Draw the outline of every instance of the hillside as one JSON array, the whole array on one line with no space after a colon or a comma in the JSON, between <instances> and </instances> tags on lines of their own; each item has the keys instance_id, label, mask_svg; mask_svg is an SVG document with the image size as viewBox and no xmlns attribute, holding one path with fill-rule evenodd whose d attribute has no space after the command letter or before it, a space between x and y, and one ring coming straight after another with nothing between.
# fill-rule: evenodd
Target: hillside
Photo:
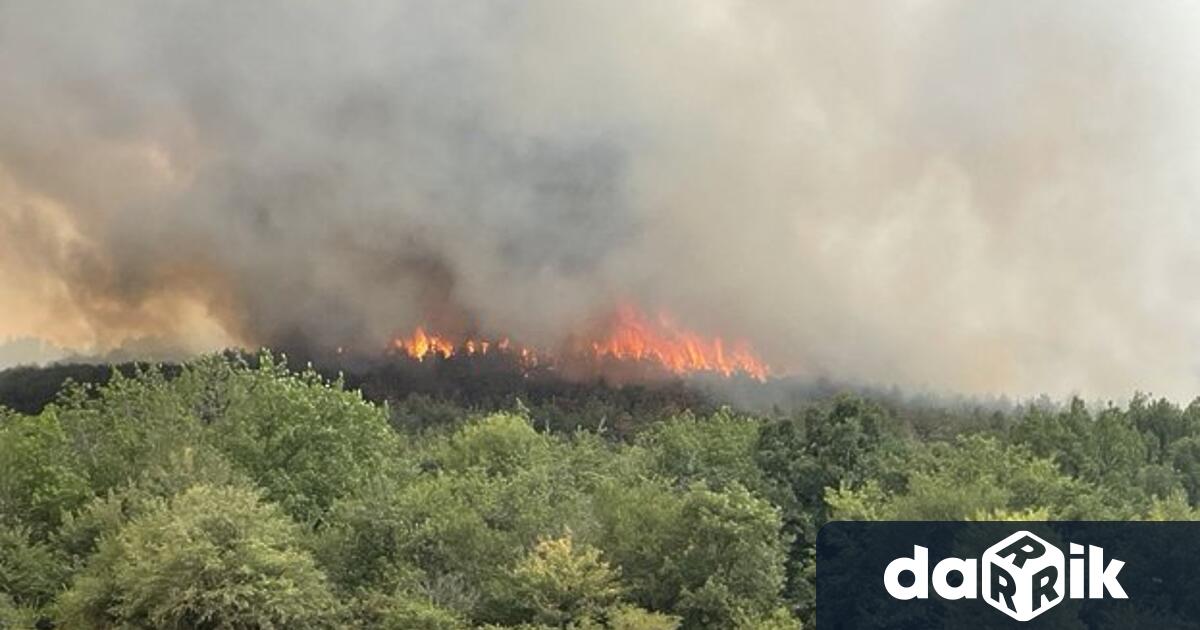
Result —
<instances>
[{"instance_id":1,"label":"hillside","mask_svg":"<svg viewBox=\"0 0 1200 630\"><path fill-rule=\"evenodd\" d=\"M1127 407L1090 411L1081 401L957 418L958 435L930 435L912 421L916 414L853 394L815 400L792 411L760 415L723 409L684 389L584 387L557 398L531 386L521 392L541 399L489 407L457 396L415 392L380 404L314 372L293 372L267 353L250 362L236 355L210 356L168 369L129 366L101 385L68 385L55 402L34 414L4 411L0 426L0 621L57 623L64 627L236 626L442 628L490 627L661 628L793 628L814 618L812 546L819 526L831 519L1185 519L1200 516L1200 409L1137 397ZM59 371L30 369L21 378L52 381Z\"/></svg>"}]
</instances>

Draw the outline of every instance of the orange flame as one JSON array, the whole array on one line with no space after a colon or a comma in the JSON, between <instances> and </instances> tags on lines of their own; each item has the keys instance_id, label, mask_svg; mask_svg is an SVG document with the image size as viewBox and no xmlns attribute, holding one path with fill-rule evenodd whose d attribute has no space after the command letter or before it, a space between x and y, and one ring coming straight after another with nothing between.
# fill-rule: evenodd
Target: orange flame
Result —
<instances>
[{"instance_id":1,"label":"orange flame","mask_svg":"<svg viewBox=\"0 0 1200 630\"><path fill-rule=\"evenodd\" d=\"M397 338L393 340L393 346L397 349L403 351L413 358L423 361L427 357L439 355L446 359L455 353L455 344L447 339L439 336L426 333L423 327L417 327L408 338Z\"/></svg>"},{"instance_id":2,"label":"orange flame","mask_svg":"<svg viewBox=\"0 0 1200 630\"><path fill-rule=\"evenodd\" d=\"M596 356L657 362L675 374L703 372L716 372L727 376L742 373L763 381L769 373L767 365L755 356L745 343L729 345L719 337L708 339L678 326L668 316L660 315L657 322L650 321L633 308L628 306L618 309L614 327L606 337L592 342L591 347Z\"/></svg>"},{"instance_id":3,"label":"orange flame","mask_svg":"<svg viewBox=\"0 0 1200 630\"><path fill-rule=\"evenodd\" d=\"M460 352L467 354L486 354L490 346L490 342L470 339L457 343L446 337L435 334L427 333L424 327L418 326L408 337L396 337L392 342L393 347L420 361L433 356L448 358Z\"/></svg>"},{"instance_id":4,"label":"orange flame","mask_svg":"<svg viewBox=\"0 0 1200 630\"><path fill-rule=\"evenodd\" d=\"M764 381L770 372L767 365L753 353L745 343L730 343L718 337L706 338L676 325L669 317L662 315L655 321L648 319L631 306L619 308L606 333L587 341L573 345L563 358L576 361L580 359L602 360L608 359L651 362L675 374L716 373L729 377L739 373ZM523 365L530 367L543 363L545 354L534 349L516 344L506 338L495 340L471 337L459 340L427 332L424 327L417 327L410 335L392 340L393 348L419 361L435 356L446 359L456 355L485 355L493 350L516 356Z\"/></svg>"}]
</instances>

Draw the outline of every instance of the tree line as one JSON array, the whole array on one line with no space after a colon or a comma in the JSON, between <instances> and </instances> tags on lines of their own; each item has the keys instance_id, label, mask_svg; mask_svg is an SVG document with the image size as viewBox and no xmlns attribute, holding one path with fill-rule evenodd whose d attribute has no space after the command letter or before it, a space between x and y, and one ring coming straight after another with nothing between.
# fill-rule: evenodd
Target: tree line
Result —
<instances>
[{"instance_id":1,"label":"tree line","mask_svg":"<svg viewBox=\"0 0 1200 630\"><path fill-rule=\"evenodd\" d=\"M839 395L784 412L751 414L642 390L563 401L551 397L487 408L444 396L417 394L383 403L370 402L357 387L263 356L213 355L164 370L149 365L109 371L99 385L69 383L40 411L0 410L0 628L556 628L634 630L682 628L794 629L811 624L814 614L814 540L821 525L832 519L1194 519L1200 495L1200 408L1137 396L1128 405L1036 404L992 412L900 409L863 396Z\"/></svg>"}]
</instances>

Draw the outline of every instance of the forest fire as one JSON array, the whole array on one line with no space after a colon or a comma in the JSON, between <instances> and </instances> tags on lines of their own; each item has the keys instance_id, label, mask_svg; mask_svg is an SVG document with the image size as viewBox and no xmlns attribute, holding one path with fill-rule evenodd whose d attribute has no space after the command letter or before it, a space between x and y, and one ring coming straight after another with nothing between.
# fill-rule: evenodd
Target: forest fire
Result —
<instances>
[{"instance_id":1,"label":"forest fire","mask_svg":"<svg viewBox=\"0 0 1200 630\"><path fill-rule=\"evenodd\" d=\"M730 342L719 337L706 337L677 325L672 318L664 314L652 320L630 305L619 308L609 324L595 333L570 340L557 353L522 345L507 338L489 339L468 336L460 338L430 331L420 325L408 335L395 337L391 344L395 350L419 361L436 357L447 359L453 356L485 355L497 351L518 357L522 365L534 366L559 362L577 365L583 362L597 363L607 361L648 363L675 375L707 373L730 377L740 374L762 381L770 374L770 368L743 342Z\"/></svg>"},{"instance_id":2,"label":"forest fire","mask_svg":"<svg viewBox=\"0 0 1200 630\"><path fill-rule=\"evenodd\" d=\"M496 340L468 337L460 341L454 341L450 337L427 332L424 327L418 326L409 336L392 339L393 348L419 361L437 356L444 359L457 355L486 355L493 351L510 352L519 356L523 365L532 366L538 364L538 353L533 349L512 344L507 337Z\"/></svg>"}]
</instances>

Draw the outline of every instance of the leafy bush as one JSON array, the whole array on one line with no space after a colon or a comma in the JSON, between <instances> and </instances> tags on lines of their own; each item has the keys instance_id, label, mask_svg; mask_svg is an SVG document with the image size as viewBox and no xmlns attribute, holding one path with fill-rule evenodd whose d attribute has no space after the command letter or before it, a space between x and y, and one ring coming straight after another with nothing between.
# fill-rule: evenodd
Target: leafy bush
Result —
<instances>
[{"instance_id":1,"label":"leafy bush","mask_svg":"<svg viewBox=\"0 0 1200 630\"><path fill-rule=\"evenodd\" d=\"M11 415L0 409L0 524L30 527L40 536L47 535L59 525L64 514L78 507L90 494L85 471L77 460L68 436L52 412L38 416Z\"/></svg>"},{"instance_id":2,"label":"leafy bush","mask_svg":"<svg viewBox=\"0 0 1200 630\"><path fill-rule=\"evenodd\" d=\"M577 546L569 533L558 538L540 540L526 557L513 570L514 594L520 606L528 611L533 622L553 626L561 626L571 622L599 618L602 612L617 602L622 591L618 578L618 572L602 559L599 550L589 546Z\"/></svg>"},{"instance_id":3,"label":"leafy bush","mask_svg":"<svg viewBox=\"0 0 1200 630\"><path fill-rule=\"evenodd\" d=\"M187 367L178 384L207 440L265 491L265 495L301 522L320 519L336 498L347 495L373 477L384 473L395 451L395 440L384 410L363 400L360 394L344 390L340 382L326 383L313 371L294 374L268 354L261 356L259 368L252 370L221 359L206 359Z\"/></svg>"},{"instance_id":4,"label":"leafy bush","mask_svg":"<svg viewBox=\"0 0 1200 630\"><path fill-rule=\"evenodd\" d=\"M322 628L335 626L339 607L311 557L300 545L301 530L275 506L264 504L256 492L240 488L201 485L192 488L127 523L115 536L103 538L96 554L60 600L60 621L64 627L244 628Z\"/></svg>"}]
</instances>

